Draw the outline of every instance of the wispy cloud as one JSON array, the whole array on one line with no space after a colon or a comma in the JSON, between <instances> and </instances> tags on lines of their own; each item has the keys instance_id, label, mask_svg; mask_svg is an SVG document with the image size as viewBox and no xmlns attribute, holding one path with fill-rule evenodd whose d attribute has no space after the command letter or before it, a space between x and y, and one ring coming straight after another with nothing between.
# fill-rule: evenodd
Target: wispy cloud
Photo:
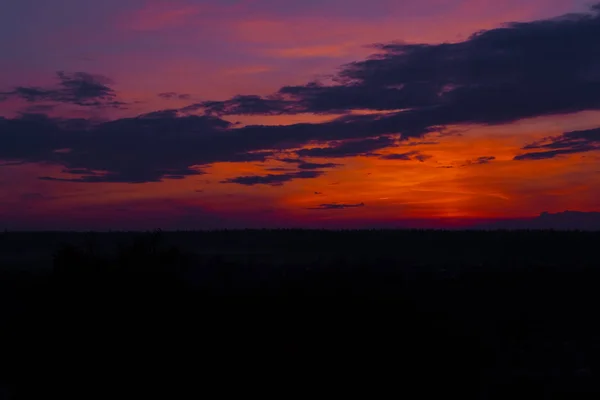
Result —
<instances>
[{"instance_id":1,"label":"wispy cloud","mask_svg":"<svg viewBox=\"0 0 600 400\"><path fill-rule=\"evenodd\" d=\"M371 155L375 151L395 145L395 139L383 136L382 137L370 139L345 141L334 143L328 147L317 147L308 149L304 149L297 151L298 156L303 157L335 158L339 158L362 155Z\"/></svg>"},{"instance_id":2,"label":"wispy cloud","mask_svg":"<svg viewBox=\"0 0 600 400\"><path fill-rule=\"evenodd\" d=\"M433 157L430 155L423 154L418 151L411 151L412 152L386 154L380 157L381 159L390 160L399 160L403 161L416 160L420 162L423 162Z\"/></svg>"},{"instance_id":3,"label":"wispy cloud","mask_svg":"<svg viewBox=\"0 0 600 400\"><path fill-rule=\"evenodd\" d=\"M475 165L479 165L488 164L496 159L496 157L492 156L483 156L471 160L467 160L466 164L463 166Z\"/></svg>"},{"instance_id":4,"label":"wispy cloud","mask_svg":"<svg viewBox=\"0 0 600 400\"><path fill-rule=\"evenodd\" d=\"M164 93L159 93L157 96L163 99L170 100L174 99L181 100L189 100L192 96L189 94L173 92L162 92Z\"/></svg>"},{"instance_id":5,"label":"wispy cloud","mask_svg":"<svg viewBox=\"0 0 600 400\"><path fill-rule=\"evenodd\" d=\"M108 78L101 75L96 75L83 72L68 73L63 71L58 71L57 76L59 81L58 86L45 88L30 86L21 86L15 87L12 91L1 93L5 98L14 97L21 98L29 102L46 102L69 103L81 106L94 107L112 107L119 108L123 107L127 104L118 100L116 91L109 86L113 82Z\"/></svg>"},{"instance_id":6,"label":"wispy cloud","mask_svg":"<svg viewBox=\"0 0 600 400\"><path fill-rule=\"evenodd\" d=\"M283 174L271 174L260 176L242 176L225 180L221 183L234 183L249 186L260 185L281 186L286 183L296 179L310 179L318 177L325 173L322 171L302 171L298 172L295 172Z\"/></svg>"},{"instance_id":7,"label":"wispy cloud","mask_svg":"<svg viewBox=\"0 0 600 400\"><path fill-rule=\"evenodd\" d=\"M335 168L340 166L343 164L329 163L321 163L307 162L301 159L289 158L284 158L279 160L288 163L293 163L297 164L297 168L303 170L311 170L331 168Z\"/></svg>"},{"instance_id":8,"label":"wispy cloud","mask_svg":"<svg viewBox=\"0 0 600 400\"><path fill-rule=\"evenodd\" d=\"M344 209L353 208L363 207L366 205L363 203L354 204L332 203L328 203L326 204L322 204L316 207L309 208L309 209L314 210L340 210Z\"/></svg>"},{"instance_id":9,"label":"wispy cloud","mask_svg":"<svg viewBox=\"0 0 600 400\"><path fill-rule=\"evenodd\" d=\"M514 160L536 160L553 158L560 155L565 155L600 150L600 128L587 130L566 132L559 136L555 137L550 137L540 141L526 145L523 149L529 152L515 156Z\"/></svg>"}]
</instances>

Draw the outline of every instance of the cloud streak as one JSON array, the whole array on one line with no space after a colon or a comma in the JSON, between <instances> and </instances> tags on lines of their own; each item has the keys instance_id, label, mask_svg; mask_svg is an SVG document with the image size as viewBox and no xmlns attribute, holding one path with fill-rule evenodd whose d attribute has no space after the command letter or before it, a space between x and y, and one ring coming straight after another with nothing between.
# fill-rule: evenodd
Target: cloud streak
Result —
<instances>
[{"instance_id":1,"label":"cloud streak","mask_svg":"<svg viewBox=\"0 0 600 400\"><path fill-rule=\"evenodd\" d=\"M0 100L12 97L20 98L29 102L45 102L68 103L88 107L107 107L122 108L127 104L117 100L117 93L109 86L113 81L101 75L95 75L83 72L68 73L60 70L57 74L59 82L57 87L43 88L31 86L19 86L8 92L0 93Z\"/></svg>"},{"instance_id":2,"label":"cloud streak","mask_svg":"<svg viewBox=\"0 0 600 400\"><path fill-rule=\"evenodd\" d=\"M474 165L483 165L488 164L496 159L496 157L492 156L483 156L472 160L467 160L465 166Z\"/></svg>"},{"instance_id":3,"label":"cloud streak","mask_svg":"<svg viewBox=\"0 0 600 400\"><path fill-rule=\"evenodd\" d=\"M546 139L524 146L523 150L534 150L515 156L514 160L534 160L549 159L561 155L565 155L600 150L600 128L594 129L566 132L559 136L546 138Z\"/></svg>"},{"instance_id":4,"label":"cloud streak","mask_svg":"<svg viewBox=\"0 0 600 400\"><path fill-rule=\"evenodd\" d=\"M328 147L318 147L307 149L303 149L296 152L297 156L304 157L329 158L340 158L363 155L374 155L372 152L395 145L395 139L383 136L382 137L371 139L344 141L334 142Z\"/></svg>"},{"instance_id":5,"label":"cloud streak","mask_svg":"<svg viewBox=\"0 0 600 400\"><path fill-rule=\"evenodd\" d=\"M416 160L420 162L423 162L433 157L432 156L420 153L419 151L412 151L410 152L390 154L384 155L379 158L389 160L396 160L405 161Z\"/></svg>"},{"instance_id":6,"label":"cloud streak","mask_svg":"<svg viewBox=\"0 0 600 400\"><path fill-rule=\"evenodd\" d=\"M225 180L221 183L232 183L249 186L260 185L281 186L286 183L296 179L312 179L323 175L324 171L302 171L283 174L270 174L262 176L242 176Z\"/></svg>"},{"instance_id":7,"label":"cloud streak","mask_svg":"<svg viewBox=\"0 0 600 400\"><path fill-rule=\"evenodd\" d=\"M190 94L183 94L175 92L162 92L164 93L159 93L157 96L160 98L167 100L177 99L180 100L188 100L192 97L191 96Z\"/></svg>"},{"instance_id":8,"label":"cloud streak","mask_svg":"<svg viewBox=\"0 0 600 400\"><path fill-rule=\"evenodd\" d=\"M321 163L307 162L301 159L289 158L284 158L279 160L288 163L293 163L297 164L297 168L301 170L314 170L318 169L335 168L343 165L342 164L330 163Z\"/></svg>"},{"instance_id":9,"label":"cloud streak","mask_svg":"<svg viewBox=\"0 0 600 400\"><path fill-rule=\"evenodd\" d=\"M339 210L351 208L358 208L363 207L366 205L363 203L354 204L332 203L325 203L327 204L322 204L316 207L308 208L311 210Z\"/></svg>"}]
</instances>

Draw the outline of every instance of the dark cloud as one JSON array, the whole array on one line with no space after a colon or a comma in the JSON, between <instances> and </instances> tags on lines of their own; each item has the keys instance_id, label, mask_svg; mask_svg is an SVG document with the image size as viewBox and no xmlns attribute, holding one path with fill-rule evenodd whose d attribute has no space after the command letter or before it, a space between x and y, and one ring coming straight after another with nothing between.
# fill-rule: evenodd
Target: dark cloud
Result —
<instances>
[{"instance_id":1,"label":"dark cloud","mask_svg":"<svg viewBox=\"0 0 600 400\"><path fill-rule=\"evenodd\" d=\"M65 173L71 174L88 175L96 175L96 173L87 169L66 169L62 171Z\"/></svg>"},{"instance_id":2,"label":"dark cloud","mask_svg":"<svg viewBox=\"0 0 600 400\"><path fill-rule=\"evenodd\" d=\"M567 132L559 136L547 138L541 141L535 142L524 147L525 150L536 149L558 149L575 147L583 145L600 143L600 128L593 129Z\"/></svg>"},{"instance_id":3,"label":"dark cloud","mask_svg":"<svg viewBox=\"0 0 600 400\"><path fill-rule=\"evenodd\" d=\"M226 101L211 101L190 105L195 109L204 109L206 113L220 115L273 115L307 113L344 113L350 110L367 109L384 111L401 109L418 106L426 106L434 104L437 96L436 91L426 85L416 83L399 88L372 87L354 84L333 86L326 86L317 82L312 82L304 86L287 86L282 88L274 95L263 97L252 95L240 95Z\"/></svg>"},{"instance_id":4,"label":"dark cloud","mask_svg":"<svg viewBox=\"0 0 600 400\"><path fill-rule=\"evenodd\" d=\"M496 157L492 156L484 156L471 160L467 160L465 166L470 165L479 165L488 164L492 161L496 159Z\"/></svg>"},{"instance_id":5,"label":"dark cloud","mask_svg":"<svg viewBox=\"0 0 600 400\"><path fill-rule=\"evenodd\" d=\"M230 122L211 116L182 115L176 110L162 110L134 117L98 123L83 119L58 119L36 114L25 114L13 119L0 118L0 159L9 162L28 162L47 163L64 166L67 176L47 177L43 179L58 179L73 182L126 182L131 183L154 182L164 179L174 179L201 174L201 168L219 162L264 162L271 158L277 159L277 154L294 152L300 158L278 159L296 164L295 169L307 171L338 167L338 163L326 162L318 163L304 159L308 157L337 158L360 155L377 156L376 150L396 146L397 138L390 136L362 139L357 138L358 133L352 129L344 130L345 125L341 122L318 124L300 124L288 126L250 126L236 129ZM296 150L300 147L314 143L322 143L327 146Z\"/></svg>"},{"instance_id":6,"label":"dark cloud","mask_svg":"<svg viewBox=\"0 0 600 400\"><path fill-rule=\"evenodd\" d=\"M204 166L218 162L264 162L279 152L297 148L314 140L330 138L331 131L319 136L327 128L317 125L303 124L279 127L261 126L234 128L231 123L215 117L186 115L181 117L177 110L164 110L129 118L125 118L102 123L95 123L82 119L59 119L37 114L25 114L13 119L0 118L0 159L10 162L36 162L63 165L71 176L56 178L76 182L152 182L167 178L177 178L200 173L195 166ZM297 167L307 170L318 168L316 164L302 160ZM73 171L96 171L81 177ZM388 143L385 138L377 140L378 148ZM321 163L321 167L328 168L338 166L332 163ZM339 146L342 142L336 141L334 145Z\"/></svg>"},{"instance_id":7,"label":"dark cloud","mask_svg":"<svg viewBox=\"0 0 600 400\"><path fill-rule=\"evenodd\" d=\"M0 167L16 166L26 164L23 162L7 162L3 163L0 163Z\"/></svg>"},{"instance_id":8,"label":"dark cloud","mask_svg":"<svg viewBox=\"0 0 600 400\"><path fill-rule=\"evenodd\" d=\"M208 112L220 114L273 114L306 112L319 113L344 112L360 109L391 111L385 116L369 115L353 120L337 120L334 127L345 121L346 128L360 131L363 137L400 133L405 137L418 136L449 125L466 124L503 124L530 117L600 109L600 54L597 50L597 39L600 35L600 7L596 6L588 13L571 14L556 18L523 23L511 23L499 28L480 32L461 42L437 44L414 44L396 43L376 45L380 53L367 59L343 66L333 80L333 86L314 82L299 86L285 86L269 97L239 96L223 102L204 103Z\"/></svg>"},{"instance_id":9,"label":"dark cloud","mask_svg":"<svg viewBox=\"0 0 600 400\"><path fill-rule=\"evenodd\" d=\"M400 160L404 161L415 160L422 162L427 161L425 160L429 159L433 157L429 155L422 154L418 151L412 151L410 152L391 154L384 155L380 157L381 159L392 160Z\"/></svg>"},{"instance_id":10,"label":"dark cloud","mask_svg":"<svg viewBox=\"0 0 600 400\"><path fill-rule=\"evenodd\" d=\"M69 169L62 172L75 175L83 175L82 177L76 178L60 178L45 176L38 178L42 180L70 182L97 183L109 182L116 183L135 183L158 182L164 179L182 179L188 176L195 175L203 175L204 171L187 168L179 170L159 170L141 169L137 167L133 167L128 170L121 170L117 172L99 173L83 169Z\"/></svg>"},{"instance_id":11,"label":"dark cloud","mask_svg":"<svg viewBox=\"0 0 600 400\"><path fill-rule=\"evenodd\" d=\"M219 162L261 162L283 153L306 159L311 157L331 159L361 155L380 156L377 151L400 145L404 140L435 132L445 132L448 126L475 124L502 124L528 117L600 109L600 53L597 49L597 39L600 35L600 15L595 11L586 14L575 14L553 19L513 24L479 33L462 42L438 44L378 44L380 54L342 67L330 86L317 83L284 87L271 96L238 96L227 101L197 103L180 110L167 110L101 123L78 119L70 120L53 119L35 114L26 114L13 119L0 118L0 159L6 162L31 162L50 163L64 167L70 176L50 178L86 182L145 182L178 178L201 173L202 167ZM61 74L56 88L20 87L0 96L16 96L32 102L62 102L91 106L121 106L107 78L83 73ZM347 114L328 122L272 126L259 125L240 127L212 115L348 112L357 109L379 110L383 113L361 115ZM516 159L536 159L597 149L598 142L591 140L593 133L588 132L583 140L573 133L525 149ZM233 178L245 182L264 181L268 183L312 177L303 173L322 173L311 160L306 160L305 170L281 175ZM200 116L183 113L193 109L205 109L209 115ZM416 154L413 158L423 161L427 155ZM78 174L74 171L90 171L94 173Z\"/></svg>"},{"instance_id":12,"label":"dark cloud","mask_svg":"<svg viewBox=\"0 0 600 400\"><path fill-rule=\"evenodd\" d=\"M198 109L204 109L207 114L226 115L236 115L257 114L270 115L287 114L300 112L304 112L295 101L289 101L272 97L263 97L252 95L239 95L227 101L211 101L193 104L185 108L186 111L192 111ZM293 111L295 107L298 111Z\"/></svg>"},{"instance_id":13,"label":"dark cloud","mask_svg":"<svg viewBox=\"0 0 600 400\"><path fill-rule=\"evenodd\" d=\"M227 129L231 124L218 118L189 116L180 118L170 111L162 111L130 118L95 124L85 120L67 120L55 119L42 115L29 114L13 119L0 119L0 159L10 162L39 162L65 166L65 173L75 176L44 179L58 179L76 182L127 182L134 183L159 181L163 179L176 179L191 175L198 175L204 173L196 167L222 161L240 162L253 161L265 161L271 152L261 152L245 143L236 144Z\"/></svg>"},{"instance_id":14,"label":"dark cloud","mask_svg":"<svg viewBox=\"0 0 600 400\"><path fill-rule=\"evenodd\" d=\"M408 146L412 146L429 145L436 145L440 143L441 142L433 141L419 141L415 142L410 142L404 145Z\"/></svg>"},{"instance_id":15,"label":"dark cloud","mask_svg":"<svg viewBox=\"0 0 600 400\"><path fill-rule=\"evenodd\" d=\"M514 159L518 161L525 160L535 160L548 159L553 158L560 155L566 155L575 153L579 153L589 151L598 150L598 147L584 146L578 148L554 150L539 152L528 153L515 156Z\"/></svg>"},{"instance_id":16,"label":"dark cloud","mask_svg":"<svg viewBox=\"0 0 600 400\"><path fill-rule=\"evenodd\" d=\"M432 156L430 155L423 154L419 154L414 157L417 161L421 162L425 162L427 160L432 158Z\"/></svg>"},{"instance_id":17,"label":"dark cloud","mask_svg":"<svg viewBox=\"0 0 600 400\"><path fill-rule=\"evenodd\" d=\"M288 163L292 163L299 164L303 162L305 162L301 159L297 158L283 157L285 158L280 158L277 160L283 162Z\"/></svg>"},{"instance_id":18,"label":"dark cloud","mask_svg":"<svg viewBox=\"0 0 600 400\"><path fill-rule=\"evenodd\" d=\"M298 163L298 168L302 170L314 170L318 169L335 168L342 165L343 164L329 163L318 163L304 162L299 164Z\"/></svg>"},{"instance_id":19,"label":"dark cloud","mask_svg":"<svg viewBox=\"0 0 600 400\"><path fill-rule=\"evenodd\" d=\"M378 138L359 140L354 140L335 142L328 147L318 147L307 149L302 149L296 152L298 156L303 157L335 158L339 158L362 155L374 155L372 152L395 145L395 139L383 136Z\"/></svg>"},{"instance_id":20,"label":"dark cloud","mask_svg":"<svg viewBox=\"0 0 600 400\"><path fill-rule=\"evenodd\" d=\"M22 86L14 88L12 91L0 94L6 98L11 97L18 97L30 102L52 102L76 104L82 106L105 107L112 107L119 108L123 107L127 104L117 100L117 93L109 86L112 82L107 78L101 75L95 75L83 72L68 73L60 71L56 73L59 81L58 87L49 88L31 87Z\"/></svg>"},{"instance_id":21,"label":"dark cloud","mask_svg":"<svg viewBox=\"0 0 600 400\"><path fill-rule=\"evenodd\" d=\"M131 183L154 182L164 179L179 179L186 176L203 174L194 165L204 165L220 161L229 161L240 162L264 160L267 154L246 154L247 152L228 149L225 142L216 140L212 147L210 141L231 125L224 121L209 117L192 117L179 118L169 111L163 111L109 122L101 124L88 131L86 136L71 146L72 152L60 155L60 163L71 169L85 169L104 173L73 179L78 182L127 182Z\"/></svg>"},{"instance_id":22,"label":"dark cloud","mask_svg":"<svg viewBox=\"0 0 600 400\"><path fill-rule=\"evenodd\" d=\"M79 139L75 133L67 129L61 127L59 121L51 119L44 115L40 114L23 114L19 118L11 119L0 118L0 159L10 161L33 162L51 162L59 159L59 154L55 154L55 150L68 148Z\"/></svg>"},{"instance_id":23,"label":"dark cloud","mask_svg":"<svg viewBox=\"0 0 600 400\"><path fill-rule=\"evenodd\" d=\"M266 168L266 171L275 172L292 172L296 170L292 168L278 167L272 167L270 168Z\"/></svg>"},{"instance_id":24,"label":"dark cloud","mask_svg":"<svg viewBox=\"0 0 600 400\"><path fill-rule=\"evenodd\" d=\"M411 152L395 154L390 154L381 156L380 158L388 160L406 160L404 161L412 160L414 155L418 154L420 152L414 151Z\"/></svg>"},{"instance_id":25,"label":"dark cloud","mask_svg":"<svg viewBox=\"0 0 600 400\"><path fill-rule=\"evenodd\" d=\"M303 170L312 170L329 168L333 168L337 167L342 166L342 164L330 163L317 163L307 162L301 159L297 158L283 158L278 160L280 161L288 163L293 163L297 164L297 168Z\"/></svg>"},{"instance_id":26,"label":"dark cloud","mask_svg":"<svg viewBox=\"0 0 600 400\"><path fill-rule=\"evenodd\" d=\"M309 209L314 210L337 210L342 209L353 208L364 207L365 205L364 203L352 204L330 203L328 204L322 204L316 207L309 208Z\"/></svg>"},{"instance_id":27,"label":"dark cloud","mask_svg":"<svg viewBox=\"0 0 600 400\"><path fill-rule=\"evenodd\" d=\"M274 156L275 153L271 151L256 151L254 152L249 152L233 154L226 160L229 162L255 162L259 161L262 162L266 162L270 157Z\"/></svg>"},{"instance_id":28,"label":"dark cloud","mask_svg":"<svg viewBox=\"0 0 600 400\"><path fill-rule=\"evenodd\" d=\"M248 186L259 185L263 185L280 186L287 182L297 179L309 179L318 177L324 174L324 171L299 171L301 172L296 172L284 174L270 174L262 176L243 176L230 179L224 181L221 183L234 183Z\"/></svg>"},{"instance_id":29,"label":"dark cloud","mask_svg":"<svg viewBox=\"0 0 600 400\"><path fill-rule=\"evenodd\" d=\"M559 155L564 155L576 153L582 153L591 151L600 150L600 128L593 129L567 132L555 137L550 137L528 145L523 148L523 150L533 150L533 151L515 156L513 160L536 160L553 158Z\"/></svg>"},{"instance_id":30,"label":"dark cloud","mask_svg":"<svg viewBox=\"0 0 600 400\"><path fill-rule=\"evenodd\" d=\"M163 92L165 93L160 93L159 92L158 97L168 100L176 99L181 100L188 100L192 97L191 96L190 94L182 94L175 92Z\"/></svg>"}]
</instances>

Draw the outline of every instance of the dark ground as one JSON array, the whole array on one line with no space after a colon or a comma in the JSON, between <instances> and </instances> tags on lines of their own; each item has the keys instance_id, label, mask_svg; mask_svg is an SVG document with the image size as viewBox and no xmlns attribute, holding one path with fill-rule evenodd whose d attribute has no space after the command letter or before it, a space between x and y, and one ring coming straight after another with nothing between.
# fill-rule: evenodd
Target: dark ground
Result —
<instances>
[{"instance_id":1,"label":"dark ground","mask_svg":"<svg viewBox=\"0 0 600 400\"><path fill-rule=\"evenodd\" d=\"M280 398L360 395L374 397L383 394L413 398L454 397L480 399L507 399L600 398L600 325L596 319L600 297L600 233L537 231L450 232L432 231L286 231L175 232L146 234L124 233L0 233L0 388L0 398L21 399L70 398L183 398L275 395Z\"/></svg>"}]
</instances>

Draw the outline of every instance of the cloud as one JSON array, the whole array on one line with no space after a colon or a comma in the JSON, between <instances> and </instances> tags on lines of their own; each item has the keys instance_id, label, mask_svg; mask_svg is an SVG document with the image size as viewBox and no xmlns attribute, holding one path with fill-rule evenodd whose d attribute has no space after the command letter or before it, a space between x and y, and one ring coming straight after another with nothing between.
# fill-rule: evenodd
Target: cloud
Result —
<instances>
[{"instance_id":1,"label":"cloud","mask_svg":"<svg viewBox=\"0 0 600 400\"><path fill-rule=\"evenodd\" d=\"M127 104L117 100L117 93L108 85L112 83L109 79L101 75L95 75L83 72L66 73L60 70L57 74L59 82L57 87L51 88L47 88L20 86L15 88L11 92L0 93L4 98L13 97L21 98L29 102L48 102L67 103L90 107L107 107L122 108Z\"/></svg>"},{"instance_id":2,"label":"cloud","mask_svg":"<svg viewBox=\"0 0 600 400\"><path fill-rule=\"evenodd\" d=\"M298 169L305 170L312 170L329 168L333 168L337 167L342 166L342 164L330 163L319 163L307 162L301 159L291 158L283 158L278 160L280 161L288 163L296 163Z\"/></svg>"},{"instance_id":3,"label":"cloud","mask_svg":"<svg viewBox=\"0 0 600 400\"><path fill-rule=\"evenodd\" d=\"M255 114L270 115L275 115L296 113L305 112L296 102L273 98L265 98L253 95L240 95L226 101L210 101L193 104L184 109L190 111L197 109L204 109L208 115L251 115ZM297 112L293 112L294 108L297 108Z\"/></svg>"},{"instance_id":4,"label":"cloud","mask_svg":"<svg viewBox=\"0 0 600 400\"><path fill-rule=\"evenodd\" d=\"M309 209L314 210L338 210L342 209L353 208L364 207L365 205L364 203L352 204L332 203L328 203L330 204L322 204L316 207L309 208Z\"/></svg>"},{"instance_id":5,"label":"cloud","mask_svg":"<svg viewBox=\"0 0 600 400\"><path fill-rule=\"evenodd\" d=\"M192 116L180 118L173 112L168 110L96 124L86 120L67 120L50 118L43 115L27 114L15 119L0 119L0 159L12 162L28 162L47 163L64 166L66 174L75 175L66 177L44 177L46 179L93 183L98 182L124 182L135 183L159 181L163 179L177 179L191 175L198 175L203 173L198 167L221 161L241 162L264 161L270 152L254 152L255 148L246 143L235 144L227 134L230 123L216 118Z\"/></svg>"},{"instance_id":6,"label":"cloud","mask_svg":"<svg viewBox=\"0 0 600 400\"><path fill-rule=\"evenodd\" d=\"M74 182L128 182L133 183L158 181L162 179L172 179L200 173L197 168L219 162L264 162L281 151L290 151L313 141L327 142L333 138L353 137L357 132L347 132L333 125L321 124L299 124L291 126L252 126L237 128L230 122L211 116L180 115L177 110L163 110L133 117L98 123L83 119L60 119L38 114L25 114L13 119L0 118L0 159L12 162L48 163L65 166L65 173L76 176L48 177L44 179L59 179ZM297 167L304 170L311 170L319 167L328 168L339 166L332 163L313 163L302 160ZM334 141L341 151L347 146L344 141ZM377 140L378 147L391 143L384 138ZM90 171L86 175L75 172Z\"/></svg>"},{"instance_id":7,"label":"cloud","mask_svg":"<svg viewBox=\"0 0 600 400\"><path fill-rule=\"evenodd\" d=\"M192 97L191 96L190 94L182 94L175 92L162 92L164 93L159 93L157 96L163 99L170 100L174 99L183 100L188 100Z\"/></svg>"},{"instance_id":8,"label":"cloud","mask_svg":"<svg viewBox=\"0 0 600 400\"><path fill-rule=\"evenodd\" d=\"M553 158L559 155L565 155L600 150L600 127L594 129L566 132L561 135L554 137L550 137L523 147L523 150L535 150L515 156L513 160L536 160Z\"/></svg>"},{"instance_id":9,"label":"cloud","mask_svg":"<svg viewBox=\"0 0 600 400\"><path fill-rule=\"evenodd\" d=\"M425 160L429 159L433 157L429 155L422 154L418 151L411 151L411 152L391 154L384 155L379 158L389 160L404 160L402 161L416 160L422 162L427 161Z\"/></svg>"},{"instance_id":10,"label":"cloud","mask_svg":"<svg viewBox=\"0 0 600 400\"><path fill-rule=\"evenodd\" d=\"M301 157L337 158L339 158L362 155L371 155L375 151L395 145L395 139L383 136L382 137L371 139L343 141L336 142L328 147L318 147L307 149L302 149L296 152L297 155Z\"/></svg>"},{"instance_id":11,"label":"cloud","mask_svg":"<svg viewBox=\"0 0 600 400\"><path fill-rule=\"evenodd\" d=\"M112 182L113 183L136 183L159 182L164 179L182 179L188 176L205 174L205 172L189 168L185 168L180 170L168 170L142 169L137 166L133 166L128 170L121 170L117 172L100 173L83 169L69 169L62 172L84 176L77 178L60 178L45 176L40 177L39 179L49 181L77 182L92 183Z\"/></svg>"},{"instance_id":12,"label":"cloud","mask_svg":"<svg viewBox=\"0 0 600 400\"><path fill-rule=\"evenodd\" d=\"M274 172L292 172L296 170L292 168L278 167L272 167L270 168L266 168L267 171Z\"/></svg>"},{"instance_id":13,"label":"cloud","mask_svg":"<svg viewBox=\"0 0 600 400\"><path fill-rule=\"evenodd\" d=\"M298 164L298 168L302 170L313 170L317 169L334 168L340 166L341 166L341 164L331 163L316 163L305 162Z\"/></svg>"},{"instance_id":14,"label":"cloud","mask_svg":"<svg viewBox=\"0 0 600 400\"><path fill-rule=\"evenodd\" d=\"M304 85L286 86L268 96L237 96L229 100L203 103L207 113L220 115L249 114L343 113L355 110L367 110L390 111L386 116L371 115L358 119L337 120L337 124L345 123L347 129L359 129L364 137L396 133L400 133L405 137L418 136L449 125L472 124L501 124L513 122L524 118L600 109L600 53L596 51L597 39L600 35L600 7L594 6L588 13L572 14L550 19L521 23L510 23L498 28L480 32L461 42L436 44L418 44L392 43L375 45L379 53L367 59L342 66L337 74L332 77L333 85L315 81Z\"/></svg>"},{"instance_id":15,"label":"cloud","mask_svg":"<svg viewBox=\"0 0 600 400\"><path fill-rule=\"evenodd\" d=\"M79 139L73 132L59 126L59 121L51 119L42 114L23 114L18 118L12 119L0 118L0 159L16 162L51 162L59 157L54 150L68 148Z\"/></svg>"},{"instance_id":16,"label":"cloud","mask_svg":"<svg viewBox=\"0 0 600 400\"><path fill-rule=\"evenodd\" d=\"M165 110L101 123L83 119L55 119L36 114L25 114L13 119L0 118L0 158L6 162L31 162L55 164L64 167L66 176L45 177L78 182L151 182L200 174L205 166L220 162L261 162L284 153L302 158L305 169L280 175L233 178L230 183L251 184L279 184L294 179L309 179L324 173L321 169L335 166L326 159L320 165L309 158L332 159L357 156L381 156L378 151L395 147L410 138L421 138L427 133L443 131L445 127L469 124L503 124L529 117L600 109L600 54L597 50L597 39L600 35L600 15L594 11L586 14L575 14L547 20L508 24L500 28L478 33L460 43L412 44L396 43L377 45L379 53L367 59L342 66L330 84L314 82L303 85L283 87L270 96L237 96L225 101L196 103L180 109ZM22 86L0 96L21 98L31 102L56 102L103 107L123 107L107 77L80 72L69 74L60 71L58 86L50 88ZM529 147L514 159L537 159L597 149L594 131L569 133ZM301 123L283 126L252 125L240 127L222 119L221 114L292 114L300 112L324 113L339 112L344 116L324 123ZM383 111L362 115L351 114L355 110ZM188 111L205 109L206 115L189 115ZM424 161L427 155L413 154L415 160Z\"/></svg>"},{"instance_id":17,"label":"cloud","mask_svg":"<svg viewBox=\"0 0 600 400\"><path fill-rule=\"evenodd\" d=\"M246 152L231 154L227 159L228 162L265 162L276 153L272 151L253 151L251 152Z\"/></svg>"},{"instance_id":18,"label":"cloud","mask_svg":"<svg viewBox=\"0 0 600 400\"><path fill-rule=\"evenodd\" d=\"M301 172L296 172L284 174L270 174L262 176L241 176L223 181L222 183L234 183L248 186L261 185L281 186L285 183L297 179L309 179L318 177L323 175L325 171L299 171Z\"/></svg>"},{"instance_id":19,"label":"cloud","mask_svg":"<svg viewBox=\"0 0 600 400\"><path fill-rule=\"evenodd\" d=\"M470 165L479 165L488 164L492 161L496 159L496 157L492 156L484 156L471 160L467 160L465 166Z\"/></svg>"},{"instance_id":20,"label":"cloud","mask_svg":"<svg viewBox=\"0 0 600 400\"><path fill-rule=\"evenodd\" d=\"M292 172L296 170L292 168L277 167L274 167L272 168L265 168L266 171L275 172Z\"/></svg>"},{"instance_id":21,"label":"cloud","mask_svg":"<svg viewBox=\"0 0 600 400\"><path fill-rule=\"evenodd\" d=\"M440 143L441 142L433 141L418 141L414 142L411 142L406 144L406 146L412 146L429 145L436 145Z\"/></svg>"},{"instance_id":22,"label":"cloud","mask_svg":"<svg viewBox=\"0 0 600 400\"><path fill-rule=\"evenodd\" d=\"M427 160L432 158L432 156L431 155L419 154L414 157L417 161L421 162L425 162Z\"/></svg>"}]
</instances>

